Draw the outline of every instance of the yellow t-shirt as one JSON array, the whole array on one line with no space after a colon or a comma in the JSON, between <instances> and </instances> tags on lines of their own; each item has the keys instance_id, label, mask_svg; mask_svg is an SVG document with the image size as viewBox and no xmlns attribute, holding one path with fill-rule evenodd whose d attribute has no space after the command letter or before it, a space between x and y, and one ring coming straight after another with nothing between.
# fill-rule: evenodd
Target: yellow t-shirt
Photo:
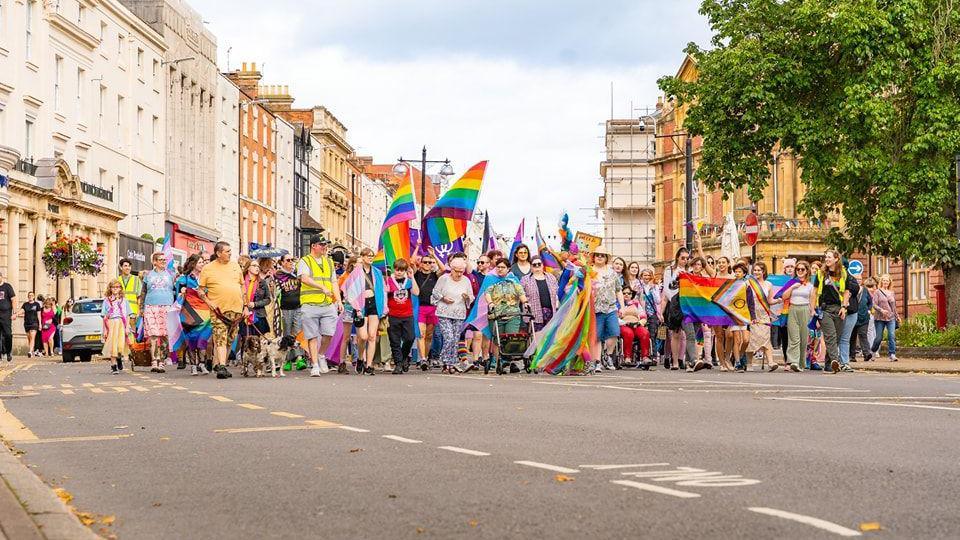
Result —
<instances>
[{"instance_id":1,"label":"yellow t-shirt","mask_svg":"<svg viewBox=\"0 0 960 540\"><path fill-rule=\"evenodd\" d=\"M223 263L214 260L203 267L199 280L200 287L206 287L208 300L223 312L232 311L240 314L243 308L242 293L242 272L238 263L234 261Z\"/></svg>"}]
</instances>

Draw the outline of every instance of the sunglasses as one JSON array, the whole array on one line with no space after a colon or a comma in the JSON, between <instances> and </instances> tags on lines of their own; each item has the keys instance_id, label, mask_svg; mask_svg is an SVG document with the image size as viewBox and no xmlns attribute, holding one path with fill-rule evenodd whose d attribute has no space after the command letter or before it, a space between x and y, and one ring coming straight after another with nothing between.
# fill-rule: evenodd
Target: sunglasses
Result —
<instances>
[{"instance_id":1,"label":"sunglasses","mask_svg":"<svg viewBox=\"0 0 960 540\"><path fill-rule=\"evenodd\" d=\"M280 261L283 262L291 262L294 260L291 258L284 258Z\"/></svg>"}]
</instances>

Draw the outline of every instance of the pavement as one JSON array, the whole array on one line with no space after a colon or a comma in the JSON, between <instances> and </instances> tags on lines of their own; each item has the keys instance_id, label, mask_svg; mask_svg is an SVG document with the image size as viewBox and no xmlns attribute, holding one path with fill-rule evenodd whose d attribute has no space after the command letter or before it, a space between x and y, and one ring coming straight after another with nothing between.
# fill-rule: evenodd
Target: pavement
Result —
<instances>
[{"instance_id":1,"label":"pavement","mask_svg":"<svg viewBox=\"0 0 960 540\"><path fill-rule=\"evenodd\" d=\"M944 374L858 372L829 375L816 372L734 373L627 370L580 377L421 373L309 377L299 371L282 380L194 377L185 372L108 374L107 364L60 364L17 359L20 368L0 384L0 399L8 414L0 423L0 432L21 455L19 459L48 484L72 494L74 509L93 519L96 533L123 538L508 538L639 537L674 538L826 538L862 536L901 538L957 538L960 527L956 426L960 418L960 377Z\"/></svg>"}]
</instances>

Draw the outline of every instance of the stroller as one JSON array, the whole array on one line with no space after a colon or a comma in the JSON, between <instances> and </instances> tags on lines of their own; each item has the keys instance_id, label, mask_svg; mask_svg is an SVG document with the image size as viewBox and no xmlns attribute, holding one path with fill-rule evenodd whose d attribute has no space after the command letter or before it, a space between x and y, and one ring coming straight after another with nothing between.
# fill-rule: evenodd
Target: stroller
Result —
<instances>
[{"instance_id":1,"label":"stroller","mask_svg":"<svg viewBox=\"0 0 960 540\"><path fill-rule=\"evenodd\" d=\"M533 318L529 305L525 304L521 312L521 326L518 332L501 334L496 323L497 319L494 315L492 309L488 312L488 320L492 328L492 340L497 345L499 352L494 366L489 358L484 365L484 374L488 373L491 367L495 367L496 373L501 375L509 370L509 366L515 361L522 360L525 373L531 373L530 360L526 354L534 335L533 324Z\"/></svg>"}]
</instances>

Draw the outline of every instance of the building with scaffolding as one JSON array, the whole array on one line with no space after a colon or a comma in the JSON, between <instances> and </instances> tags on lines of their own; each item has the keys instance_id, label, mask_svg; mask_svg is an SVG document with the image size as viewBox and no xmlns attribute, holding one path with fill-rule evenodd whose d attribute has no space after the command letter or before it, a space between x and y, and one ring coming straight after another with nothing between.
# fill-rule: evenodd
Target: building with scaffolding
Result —
<instances>
[{"instance_id":1,"label":"building with scaffolding","mask_svg":"<svg viewBox=\"0 0 960 540\"><path fill-rule=\"evenodd\" d=\"M656 234L656 223L654 183L656 174L654 166L656 119L655 115L646 115L639 118L607 120L605 132L605 159L600 164L600 174L605 188L599 202L599 212L603 225L603 245L615 256L622 257L628 261L637 261L644 265L652 263L656 257L654 241Z\"/></svg>"}]
</instances>

